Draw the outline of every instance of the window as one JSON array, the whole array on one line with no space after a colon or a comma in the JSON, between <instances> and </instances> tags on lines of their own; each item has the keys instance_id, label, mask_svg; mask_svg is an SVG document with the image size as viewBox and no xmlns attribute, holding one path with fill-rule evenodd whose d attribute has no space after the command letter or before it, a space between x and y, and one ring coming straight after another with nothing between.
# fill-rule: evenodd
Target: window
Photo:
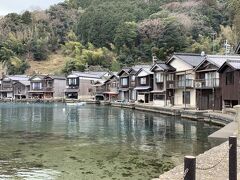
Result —
<instances>
[{"instance_id":1,"label":"window","mask_svg":"<svg viewBox=\"0 0 240 180\"><path fill-rule=\"evenodd\" d=\"M190 91L185 91L187 92L183 92L183 104L190 104Z\"/></svg>"},{"instance_id":2,"label":"window","mask_svg":"<svg viewBox=\"0 0 240 180\"><path fill-rule=\"evenodd\" d=\"M226 85L230 85L234 84L234 72L227 72L226 75Z\"/></svg>"},{"instance_id":3,"label":"window","mask_svg":"<svg viewBox=\"0 0 240 180\"><path fill-rule=\"evenodd\" d=\"M131 77L131 81L135 81L135 76L133 74Z\"/></svg>"},{"instance_id":4,"label":"window","mask_svg":"<svg viewBox=\"0 0 240 180\"><path fill-rule=\"evenodd\" d=\"M183 87L187 86L188 87L192 87L193 85L193 75L191 74L188 74L184 75L179 75L178 78L178 85L179 87Z\"/></svg>"},{"instance_id":5,"label":"window","mask_svg":"<svg viewBox=\"0 0 240 180\"><path fill-rule=\"evenodd\" d=\"M123 86L127 86L128 84L128 78L121 78L121 85Z\"/></svg>"},{"instance_id":6,"label":"window","mask_svg":"<svg viewBox=\"0 0 240 180\"><path fill-rule=\"evenodd\" d=\"M208 87L212 87L219 86L219 73L215 72L207 72L209 73L205 73L205 78L206 86Z\"/></svg>"},{"instance_id":7,"label":"window","mask_svg":"<svg viewBox=\"0 0 240 180\"><path fill-rule=\"evenodd\" d=\"M36 82L32 83L32 89L34 90L38 90L42 89L42 83L40 82Z\"/></svg>"},{"instance_id":8,"label":"window","mask_svg":"<svg viewBox=\"0 0 240 180\"><path fill-rule=\"evenodd\" d=\"M68 85L77 85L77 79L75 78L69 78L68 81Z\"/></svg>"},{"instance_id":9,"label":"window","mask_svg":"<svg viewBox=\"0 0 240 180\"><path fill-rule=\"evenodd\" d=\"M140 83L141 85L145 85L146 83L146 77L142 77L141 79L140 77Z\"/></svg>"},{"instance_id":10,"label":"window","mask_svg":"<svg viewBox=\"0 0 240 180\"><path fill-rule=\"evenodd\" d=\"M163 73L158 72L157 74L156 72L156 82L164 82L164 78Z\"/></svg>"},{"instance_id":11,"label":"window","mask_svg":"<svg viewBox=\"0 0 240 180\"><path fill-rule=\"evenodd\" d=\"M167 77L167 81L174 81L174 74L168 74Z\"/></svg>"},{"instance_id":12,"label":"window","mask_svg":"<svg viewBox=\"0 0 240 180\"><path fill-rule=\"evenodd\" d=\"M113 88L117 87L117 86L116 82L112 82L112 86Z\"/></svg>"},{"instance_id":13,"label":"window","mask_svg":"<svg viewBox=\"0 0 240 180\"><path fill-rule=\"evenodd\" d=\"M47 87L52 87L53 83L52 81L47 81Z\"/></svg>"}]
</instances>

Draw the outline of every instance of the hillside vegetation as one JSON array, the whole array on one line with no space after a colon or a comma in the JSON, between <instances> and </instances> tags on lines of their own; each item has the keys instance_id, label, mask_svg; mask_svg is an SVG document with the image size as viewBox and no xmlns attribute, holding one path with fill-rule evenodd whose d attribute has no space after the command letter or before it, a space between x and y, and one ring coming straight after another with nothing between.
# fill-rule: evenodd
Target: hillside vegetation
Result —
<instances>
[{"instance_id":1,"label":"hillside vegetation","mask_svg":"<svg viewBox=\"0 0 240 180\"><path fill-rule=\"evenodd\" d=\"M186 52L199 53L203 51L207 53L224 53L224 44L226 40L234 47L239 40L240 18L240 6L237 0L157 0L66 0L65 2L52 6L47 11L35 11L31 12L27 11L21 14L12 13L7 15L0 19L0 60L9 74L37 73L68 73L73 70L78 70L82 71L92 66L100 66L103 68L116 71L123 66L129 66L138 63L147 63L151 61L152 54L156 55L159 59L165 60L168 56L174 52Z\"/></svg>"}]
</instances>

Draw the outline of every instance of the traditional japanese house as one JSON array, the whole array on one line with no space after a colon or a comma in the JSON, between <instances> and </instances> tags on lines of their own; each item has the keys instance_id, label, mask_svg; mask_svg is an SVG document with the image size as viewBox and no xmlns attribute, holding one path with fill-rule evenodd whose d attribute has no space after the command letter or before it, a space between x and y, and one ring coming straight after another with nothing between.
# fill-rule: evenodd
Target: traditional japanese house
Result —
<instances>
[{"instance_id":1,"label":"traditional japanese house","mask_svg":"<svg viewBox=\"0 0 240 180\"><path fill-rule=\"evenodd\" d=\"M102 90L101 93L97 87L102 85L107 78L111 76L111 73L107 72L73 72L68 76L67 77L67 84L65 90L65 97L69 99L78 99L87 100L92 99L92 100L99 96L101 96L103 99ZM98 93L97 90L98 89Z\"/></svg>"},{"instance_id":2,"label":"traditional japanese house","mask_svg":"<svg viewBox=\"0 0 240 180\"><path fill-rule=\"evenodd\" d=\"M222 95L222 98L223 108L230 107L232 107L240 104L240 61L240 57L239 60L234 60L230 59L225 62L219 69L218 71L220 74L220 83Z\"/></svg>"},{"instance_id":3,"label":"traditional japanese house","mask_svg":"<svg viewBox=\"0 0 240 180\"><path fill-rule=\"evenodd\" d=\"M231 59L239 59L239 56L219 55L207 55L203 61L195 68L196 76L195 83L194 83L196 91L197 97L196 104L197 102L197 109L204 110L221 110L222 108L222 94L220 86L220 77L218 72L217 72L220 67L230 58Z\"/></svg>"},{"instance_id":4,"label":"traditional japanese house","mask_svg":"<svg viewBox=\"0 0 240 180\"><path fill-rule=\"evenodd\" d=\"M116 74L112 75L109 79L104 82L103 89L104 100L109 101L113 101L118 100L119 86L119 78Z\"/></svg>"},{"instance_id":5,"label":"traditional japanese house","mask_svg":"<svg viewBox=\"0 0 240 180\"><path fill-rule=\"evenodd\" d=\"M173 87L174 85L174 105L186 108L196 108L196 91L194 87L195 74L194 69L197 66L204 60L205 56L203 55L198 54L180 53L174 53L169 59L166 63L166 64L171 66L176 69L175 74L175 83L173 86L172 84L168 87Z\"/></svg>"},{"instance_id":6,"label":"traditional japanese house","mask_svg":"<svg viewBox=\"0 0 240 180\"><path fill-rule=\"evenodd\" d=\"M20 81L15 81L13 85L14 100L15 99L25 99L29 98L30 82L29 80L18 80Z\"/></svg>"},{"instance_id":7,"label":"traditional japanese house","mask_svg":"<svg viewBox=\"0 0 240 180\"><path fill-rule=\"evenodd\" d=\"M3 75L1 82L0 95L2 99L7 98L9 98L14 99L15 97L18 98L26 98L28 96L27 93L29 87L28 86L29 81L29 77L25 75ZM18 90L20 89L17 89L17 85L15 86L13 85L17 83L15 82L19 82L21 81L23 83L21 87L21 91ZM13 88L16 87L15 89ZM23 93L24 91L24 95ZM19 94L20 93L22 94Z\"/></svg>"},{"instance_id":8,"label":"traditional japanese house","mask_svg":"<svg viewBox=\"0 0 240 180\"><path fill-rule=\"evenodd\" d=\"M169 65L165 64L165 62L160 62L162 61L158 62L152 66L151 71L154 73L153 77L153 91L151 91L151 93L153 97L153 103L154 105L163 106L170 106L174 104L174 80L175 68L174 68Z\"/></svg>"},{"instance_id":9,"label":"traditional japanese house","mask_svg":"<svg viewBox=\"0 0 240 180\"><path fill-rule=\"evenodd\" d=\"M144 103L148 103L153 101L153 94L151 94L151 92L153 89L153 72L150 71L151 67L151 66L146 67L146 66L142 68L138 70L139 71L135 74L136 78L136 87L133 89L136 91L137 97L137 101L140 102Z\"/></svg>"},{"instance_id":10,"label":"traditional japanese house","mask_svg":"<svg viewBox=\"0 0 240 180\"><path fill-rule=\"evenodd\" d=\"M29 96L32 98L46 99L51 98L63 98L64 96L64 92L66 79L67 78L58 76L42 75L35 75L30 78L30 87Z\"/></svg>"},{"instance_id":11,"label":"traditional japanese house","mask_svg":"<svg viewBox=\"0 0 240 180\"><path fill-rule=\"evenodd\" d=\"M135 89L137 84L135 83L137 83L136 80L136 75L141 68L144 68L149 69L150 65L134 65L136 66L132 66L129 71L129 99L131 102L135 102L137 99L137 90Z\"/></svg>"},{"instance_id":12,"label":"traditional japanese house","mask_svg":"<svg viewBox=\"0 0 240 180\"><path fill-rule=\"evenodd\" d=\"M119 99L123 101L129 102L130 98L129 88L130 82L129 82L130 80L130 76L129 78L130 72L129 74L130 68L123 68L122 70L118 72L117 76L119 76Z\"/></svg>"}]
</instances>

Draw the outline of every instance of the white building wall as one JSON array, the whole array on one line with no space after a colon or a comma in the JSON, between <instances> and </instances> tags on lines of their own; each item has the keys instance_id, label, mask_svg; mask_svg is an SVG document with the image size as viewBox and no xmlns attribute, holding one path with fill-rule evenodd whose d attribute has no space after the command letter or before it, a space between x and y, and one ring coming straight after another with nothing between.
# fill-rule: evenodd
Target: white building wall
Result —
<instances>
[{"instance_id":1,"label":"white building wall","mask_svg":"<svg viewBox=\"0 0 240 180\"><path fill-rule=\"evenodd\" d=\"M184 89L176 89L175 91L174 100L174 104L177 106L184 106L183 101L183 95ZM195 108L196 106L196 90L194 89L188 89L185 91L190 91L190 104L187 104L187 107L191 107Z\"/></svg>"},{"instance_id":2,"label":"white building wall","mask_svg":"<svg viewBox=\"0 0 240 180\"><path fill-rule=\"evenodd\" d=\"M13 93L11 92L7 92L7 98L13 98Z\"/></svg>"},{"instance_id":3,"label":"white building wall","mask_svg":"<svg viewBox=\"0 0 240 180\"><path fill-rule=\"evenodd\" d=\"M181 71L189 70L192 69L192 66L179 59L174 59L174 61L173 59L171 63L170 61L170 65L176 69L176 72Z\"/></svg>"}]
</instances>

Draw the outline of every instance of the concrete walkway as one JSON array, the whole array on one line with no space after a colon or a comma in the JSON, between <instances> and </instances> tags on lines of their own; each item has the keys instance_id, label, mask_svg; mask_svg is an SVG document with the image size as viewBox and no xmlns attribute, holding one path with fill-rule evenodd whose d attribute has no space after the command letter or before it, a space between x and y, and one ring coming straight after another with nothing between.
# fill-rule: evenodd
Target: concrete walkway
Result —
<instances>
[{"instance_id":1,"label":"concrete walkway","mask_svg":"<svg viewBox=\"0 0 240 180\"><path fill-rule=\"evenodd\" d=\"M196 161L197 165L196 176L196 180L227 180L228 178L229 171L228 170L228 142L226 142L222 144L209 150L204 153L197 156ZM155 178L154 180L179 180L183 179L183 173L184 169L183 164L182 164L167 172L159 176L159 178ZM237 156L238 158L237 162L238 172L239 172L240 172L240 149L238 146ZM208 168L209 167L213 167L206 170L200 170L206 168ZM240 173L238 173L238 178L240 178ZM238 144L240 144L239 141Z\"/></svg>"},{"instance_id":2,"label":"concrete walkway","mask_svg":"<svg viewBox=\"0 0 240 180\"><path fill-rule=\"evenodd\" d=\"M209 138L227 139L230 136L237 135L238 123L234 122L232 122L228 124L219 130L210 135L209 134Z\"/></svg>"}]
</instances>

